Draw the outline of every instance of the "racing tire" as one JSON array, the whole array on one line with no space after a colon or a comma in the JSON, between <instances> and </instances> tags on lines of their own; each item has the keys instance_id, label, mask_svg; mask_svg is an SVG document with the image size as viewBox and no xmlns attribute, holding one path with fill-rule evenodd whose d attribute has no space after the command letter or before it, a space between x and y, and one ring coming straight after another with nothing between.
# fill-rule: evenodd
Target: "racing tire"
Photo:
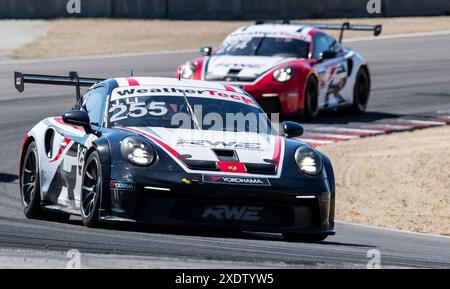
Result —
<instances>
[{"instance_id":1,"label":"racing tire","mask_svg":"<svg viewBox=\"0 0 450 289\"><path fill-rule=\"evenodd\" d=\"M41 206L40 186L39 169L39 161L36 143L33 140L29 145L25 154L21 170L20 188L22 201L24 208L24 214L27 218L61 222L67 222L70 218L70 214L48 211L43 210Z\"/></svg>"},{"instance_id":2,"label":"racing tire","mask_svg":"<svg viewBox=\"0 0 450 289\"><path fill-rule=\"evenodd\" d=\"M307 81L306 88L304 96L304 101L303 118L306 120L312 120L318 115L319 111L318 96L319 92L318 87L318 82L316 78L314 77L309 77Z\"/></svg>"},{"instance_id":3,"label":"racing tire","mask_svg":"<svg viewBox=\"0 0 450 289\"><path fill-rule=\"evenodd\" d=\"M328 236L327 234L321 233L308 234L296 233L283 233L283 236L285 240L292 242L297 242L314 243L324 241Z\"/></svg>"},{"instance_id":4,"label":"racing tire","mask_svg":"<svg viewBox=\"0 0 450 289\"><path fill-rule=\"evenodd\" d=\"M370 93L370 77L368 71L364 68L360 68L356 76L354 91L353 103L350 109L352 113L360 114L365 112L368 104Z\"/></svg>"},{"instance_id":5,"label":"racing tire","mask_svg":"<svg viewBox=\"0 0 450 289\"><path fill-rule=\"evenodd\" d=\"M80 199L80 213L83 224L87 227L95 227L99 226L99 212L100 198L102 190L102 175L99 155L97 151L93 151L89 156L85 164L83 169L82 182L82 187Z\"/></svg>"}]
</instances>

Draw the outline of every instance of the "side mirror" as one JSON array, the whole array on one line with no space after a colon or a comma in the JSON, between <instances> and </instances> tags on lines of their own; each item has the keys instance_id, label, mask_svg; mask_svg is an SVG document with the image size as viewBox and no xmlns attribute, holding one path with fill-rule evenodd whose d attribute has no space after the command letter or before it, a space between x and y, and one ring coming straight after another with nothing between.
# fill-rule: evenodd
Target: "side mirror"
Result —
<instances>
[{"instance_id":1,"label":"side mirror","mask_svg":"<svg viewBox=\"0 0 450 289\"><path fill-rule=\"evenodd\" d=\"M211 56L212 54L212 47L210 46L205 46L207 47L202 47L200 50L200 54L203 56Z\"/></svg>"},{"instance_id":2,"label":"side mirror","mask_svg":"<svg viewBox=\"0 0 450 289\"><path fill-rule=\"evenodd\" d=\"M92 133L93 131L91 126L90 121L89 115L85 111L81 110L71 110L64 112L62 115L62 119L64 123L83 127L86 133Z\"/></svg>"},{"instance_id":3,"label":"side mirror","mask_svg":"<svg viewBox=\"0 0 450 289\"><path fill-rule=\"evenodd\" d=\"M331 51L325 51L321 53L320 52L319 60L323 60L336 58L337 56L337 52L333 51L329 50Z\"/></svg>"},{"instance_id":4,"label":"side mirror","mask_svg":"<svg viewBox=\"0 0 450 289\"><path fill-rule=\"evenodd\" d=\"M301 136L304 132L304 127L300 124L295 122L289 121L285 121L282 123L282 127L285 135L290 138L297 137Z\"/></svg>"}]
</instances>

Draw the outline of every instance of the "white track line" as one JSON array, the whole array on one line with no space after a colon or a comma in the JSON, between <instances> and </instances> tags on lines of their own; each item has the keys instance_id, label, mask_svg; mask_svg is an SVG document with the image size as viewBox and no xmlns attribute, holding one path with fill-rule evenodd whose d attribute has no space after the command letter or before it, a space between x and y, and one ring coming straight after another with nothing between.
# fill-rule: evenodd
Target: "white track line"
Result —
<instances>
[{"instance_id":1,"label":"white track line","mask_svg":"<svg viewBox=\"0 0 450 289\"><path fill-rule=\"evenodd\" d=\"M405 119L399 119L399 121L403 122L403 121L415 124L435 125L446 125L446 123L445 122L433 121L423 120Z\"/></svg>"},{"instance_id":2,"label":"white track line","mask_svg":"<svg viewBox=\"0 0 450 289\"><path fill-rule=\"evenodd\" d=\"M186 49L184 50L175 50L173 51L165 50L153 52L129 53L101 55L93 55L74 57L66 57L68 58L63 57L43 59L28 59L8 60L0 61L0 64L9 64L32 63L52 62L59 61L67 61L86 60L103 59L107 59L123 57L129 57L150 56L167 55L174 54L194 53L198 50L191 49Z\"/></svg>"},{"instance_id":3,"label":"white track line","mask_svg":"<svg viewBox=\"0 0 450 289\"><path fill-rule=\"evenodd\" d=\"M330 144L335 143L334 141L324 140L320 140L304 138L298 138L298 140L299 140L306 143L315 144Z\"/></svg>"},{"instance_id":4,"label":"white track line","mask_svg":"<svg viewBox=\"0 0 450 289\"><path fill-rule=\"evenodd\" d=\"M321 126L319 127L308 127L307 126L306 131L327 131L346 132L363 133L372 134L381 134L386 132L382 130L365 129L349 128L339 127L325 126Z\"/></svg>"},{"instance_id":5,"label":"white track line","mask_svg":"<svg viewBox=\"0 0 450 289\"><path fill-rule=\"evenodd\" d=\"M445 30L447 31L427 32L406 33L390 35L375 37L368 37L352 38L345 40L344 38L344 42L361 42L366 41L387 40L396 39L413 38L426 37L439 36L443 36L450 35L450 30Z\"/></svg>"},{"instance_id":6,"label":"white track line","mask_svg":"<svg viewBox=\"0 0 450 289\"><path fill-rule=\"evenodd\" d=\"M319 137L328 138L345 139L343 140L352 139L357 139L361 137L359 136L351 135L347 135L328 133L322 133L308 132L304 134L307 136L305 137Z\"/></svg>"},{"instance_id":7,"label":"white track line","mask_svg":"<svg viewBox=\"0 0 450 289\"><path fill-rule=\"evenodd\" d=\"M356 226L363 227L371 229L376 229L389 231L401 233L412 234L421 236L432 237L436 237L440 238L449 239L450 241L450 236L439 235L435 234L427 233L422 233L405 230L401 230L397 229L383 227L372 225L354 223L343 221L336 221L336 223L340 223L340 224Z\"/></svg>"},{"instance_id":8,"label":"white track line","mask_svg":"<svg viewBox=\"0 0 450 289\"><path fill-rule=\"evenodd\" d=\"M164 55L170 54L193 53L199 50L193 49L185 49L183 50L177 50L171 51L165 50L154 52L128 53L117 54L103 55L94 55L75 57L63 58L37 59L15 60L10 60L0 61L0 64L32 63L46 62L59 61L82 60L103 59L107 59L121 57L134 57L141 56ZM428 32L410 33L391 35L375 37L369 37L353 38L345 40L345 42L358 42L395 39L412 38L425 37L450 35L450 31L441 31L439 32Z\"/></svg>"},{"instance_id":9,"label":"white track line","mask_svg":"<svg viewBox=\"0 0 450 289\"><path fill-rule=\"evenodd\" d=\"M404 125L400 125L384 123L372 123L379 127L382 126L380 127L387 128L384 130L392 129L395 133L395 131L399 131L413 129L413 127L412 126Z\"/></svg>"}]
</instances>

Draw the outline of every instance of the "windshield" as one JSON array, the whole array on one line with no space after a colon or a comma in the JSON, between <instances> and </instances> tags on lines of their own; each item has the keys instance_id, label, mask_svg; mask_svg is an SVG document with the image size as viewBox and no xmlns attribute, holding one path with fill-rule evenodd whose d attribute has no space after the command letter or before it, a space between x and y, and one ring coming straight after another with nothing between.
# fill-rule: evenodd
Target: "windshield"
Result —
<instances>
[{"instance_id":1,"label":"windshield","mask_svg":"<svg viewBox=\"0 0 450 289\"><path fill-rule=\"evenodd\" d=\"M277 37L259 36L257 37L249 35L238 35L240 34L227 37L220 47L219 47L215 55L228 55L251 56L281 56L286 57L307 58L309 53L309 43L305 41L293 38Z\"/></svg>"},{"instance_id":2,"label":"windshield","mask_svg":"<svg viewBox=\"0 0 450 289\"><path fill-rule=\"evenodd\" d=\"M193 110L193 116L188 110L186 101L183 96L160 96L156 95L148 96L134 96L115 100L110 102L108 113L108 126L155 127L192 129L243 132L271 133L271 128L270 121L261 109L256 106L234 101L199 97L186 97L188 102Z\"/></svg>"}]
</instances>

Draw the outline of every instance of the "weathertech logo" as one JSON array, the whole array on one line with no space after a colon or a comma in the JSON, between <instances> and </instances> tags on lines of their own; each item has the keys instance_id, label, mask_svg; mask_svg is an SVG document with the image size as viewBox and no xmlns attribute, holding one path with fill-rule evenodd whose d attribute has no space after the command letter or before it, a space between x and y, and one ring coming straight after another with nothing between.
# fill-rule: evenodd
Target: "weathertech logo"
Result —
<instances>
[{"instance_id":1,"label":"weathertech logo","mask_svg":"<svg viewBox=\"0 0 450 289\"><path fill-rule=\"evenodd\" d=\"M266 178L242 177L226 176L217 176L203 175L203 182L211 183L226 184L248 185L266 186L270 186L270 181Z\"/></svg>"},{"instance_id":2,"label":"weathertech logo","mask_svg":"<svg viewBox=\"0 0 450 289\"><path fill-rule=\"evenodd\" d=\"M261 218L261 213L264 207L248 206L234 206L222 205L218 205L212 207L206 208L202 215L203 219L228 220L247 221L259 221Z\"/></svg>"}]
</instances>

